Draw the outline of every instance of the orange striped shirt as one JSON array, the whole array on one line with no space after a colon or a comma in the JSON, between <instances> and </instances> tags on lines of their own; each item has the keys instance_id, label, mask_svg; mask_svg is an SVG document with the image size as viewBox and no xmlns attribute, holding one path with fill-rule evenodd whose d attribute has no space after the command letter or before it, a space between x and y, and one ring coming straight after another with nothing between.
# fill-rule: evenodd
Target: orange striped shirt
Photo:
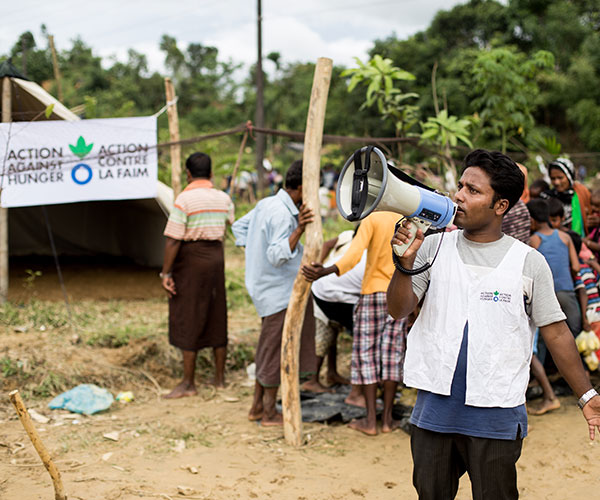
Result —
<instances>
[{"instance_id":1,"label":"orange striped shirt","mask_svg":"<svg viewBox=\"0 0 600 500\"><path fill-rule=\"evenodd\" d=\"M177 240L191 241L204 240L223 240L227 222L232 224L234 220L234 204L228 195L222 191L213 188L212 182L207 179L199 179L190 183L176 199L164 232L164 235Z\"/></svg>"}]
</instances>

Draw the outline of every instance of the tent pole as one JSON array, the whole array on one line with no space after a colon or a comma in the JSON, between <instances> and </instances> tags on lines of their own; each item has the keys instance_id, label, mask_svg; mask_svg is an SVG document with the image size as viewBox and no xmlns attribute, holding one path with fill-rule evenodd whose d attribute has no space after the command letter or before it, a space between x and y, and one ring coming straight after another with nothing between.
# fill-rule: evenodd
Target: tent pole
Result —
<instances>
[{"instance_id":1,"label":"tent pole","mask_svg":"<svg viewBox=\"0 0 600 500\"><path fill-rule=\"evenodd\" d=\"M8 249L8 208L0 208L0 303L4 303L7 299L9 282ZM12 121L12 108L11 81L10 77L4 77L2 84L2 122L7 123ZM0 195L1 197L1 188Z\"/></svg>"},{"instance_id":2,"label":"tent pole","mask_svg":"<svg viewBox=\"0 0 600 500\"><path fill-rule=\"evenodd\" d=\"M165 78L165 89L167 105L167 113L170 137L170 141L178 143L180 139L179 125L177 108L175 100L176 98L174 87L170 78ZM181 144L174 144L170 146L171 166L171 185L173 189L174 200L182 190L181 183Z\"/></svg>"}]
</instances>

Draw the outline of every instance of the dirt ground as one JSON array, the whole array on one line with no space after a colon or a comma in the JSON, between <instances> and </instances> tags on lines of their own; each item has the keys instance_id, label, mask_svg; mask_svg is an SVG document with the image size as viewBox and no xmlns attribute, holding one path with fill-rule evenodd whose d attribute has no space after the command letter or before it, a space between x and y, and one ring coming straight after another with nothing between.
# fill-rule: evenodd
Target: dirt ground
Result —
<instances>
[{"instance_id":1,"label":"dirt ground","mask_svg":"<svg viewBox=\"0 0 600 500\"><path fill-rule=\"evenodd\" d=\"M69 420L56 416L47 425L36 424L61 471L69 498L91 499L188 498L208 499L255 498L293 499L416 499L411 483L411 462L408 436L401 431L372 438L360 435L342 425L304 424L307 444L299 449L290 448L283 439L281 430L263 428L245 418L251 391L238 382L218 393L205 387L197 398L167 402L149 393L126 405L117 404L106 414ZM600 487L600 444L590 442L580 413L571 397L562 399L563 407L552 414L532 419L531 435L526 438L523 453L518 465L521 499L567 499L596 498ZM4 499L49 499L53 494L49 477L41 465L20 424L7 406L0 415L0 457L0 497ZM469 479L462 478L458 499L470 499ZM104 433L119 432L117 442L104 438ZM41 403L37 408L40 413L52 415Z\"/></svg>"},{"instance_id":2,"label":"dirt ground","mask_svg":"<svg viewBox=\"0 0 600 500\"><path fill-rule=\"evenodd\" d=\"M128 404L114 403L110 410L88 418L46 408L50 397L27 397L26 404L51 420L35 424L62 474L68 498L89 500L177 498L202 499L263 498L304 500L321 499L416 499L411 480L409 436L402 431L366 438L341 424L304 424L305 445L297 450L287 445L280 429L264 428L246 419L253 387L242 369L229 373L229 387L219 391L202 384L199 396L168 402L159 398L159 393L171 387L177 380L172 371L162 370L160 364L178 363L178 358L163 354L167 342L153 337L137 339L117 349L72 342L68 331L32 326L24 329L4 328L0 334L0 360L21 360L26 366L37 365L46 370L68 370L79 378L105 383L114 392L133 389L137 399ZM548 415L530 418L530 434L525 440L522 456L518 464L520 494L523 499L575 499L600 497L600 439L590 443L586 426L573 396L561 397L562 408ZM102 270L87 272L83 269L64 272L75 310L96 307L108 324L116 317L125 323L143 318L163 336L167 311L154 271ZM0 398L0 498L8 500L53 499L52 484L6 397ZM230 328L233 339L256 339L259 319L245 309L232 314ZM49 271L35 282L37 298L60 300L61 294ZM34 293L14 278L11 296ZM471 498L468 478L462 478L458 499ZM8 376L0 374L4 394L14 386ZM124 301L118 307L107 300L119 295ZM116 432L117 442L103 435ZM96 323L86 329L100 328Z\"/></svg>"}]
</instances>

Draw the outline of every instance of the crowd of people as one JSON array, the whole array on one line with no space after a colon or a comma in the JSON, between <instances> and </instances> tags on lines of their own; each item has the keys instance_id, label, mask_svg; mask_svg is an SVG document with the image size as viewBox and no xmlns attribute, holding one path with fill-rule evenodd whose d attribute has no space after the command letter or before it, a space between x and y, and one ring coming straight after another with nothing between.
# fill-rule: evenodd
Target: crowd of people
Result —
<instances>
[{"instance_id":1,"label":"crowd of people","mask_svg":"<svg viewBox=\"0 0 600 500\"><path fill-rule=\"evenodd\" d=\"M256 381L248 419L269 426L282 425L282 415L276 410L283 325L294 281L299 272L313 283L301 334L300 373L303 391L324 392L339 384L352 384L345 403L366 407L366 417L349 423L350 427L367 435L378 434L377 415L381 409L381 432L392 432L398 425L391 415L398 383L419 390L411 418L411 448L414 464L413 482L421 499L454 498L461 474L470 473L474 499L517 498L516 465L527 430L525 395L528 385L538 383L543 392L542 403L528 409L539 416L560 406L546 372L555 366L577 395L592 438L600 423L600 398L591 386L589 372L599 367L596 352L579 353L575 340L582 330L600 333L599 255L600 251L600 192L591 193L575 179L573 165L563 157L549 164L551 186L537 180L528 186L525 169L501 153L477 150L467 155L455 198L457 206L454 229L425 236L420 230L404 254L393 262L390 246L409 242L409 220L395 229L399 216L391 212L373 212L358 227L324 243L320 262L302 264L302 233L317 214L303 203L301 160L290 165L282 188L235 222L230 196L212 187L210 157L199 152L190 156L186 163L189 185L177 198L165 232L167 242L161 280L169 296L169 340L183 352L184 378L165 398L195 395L194 370L197 350L211 346L215 359L215 384L223 387L227 333L223 241L227 224L231 224L237 246L245 248L245 284L262 324L255 357ZM353 336L350 381L338 374L336 340L343 328ZM318 376L327 357L326 385ZM379 409L377 395L381 388L384 403ZM410 272L430 262L423 273Z\"/></svg>"}]
</instances>

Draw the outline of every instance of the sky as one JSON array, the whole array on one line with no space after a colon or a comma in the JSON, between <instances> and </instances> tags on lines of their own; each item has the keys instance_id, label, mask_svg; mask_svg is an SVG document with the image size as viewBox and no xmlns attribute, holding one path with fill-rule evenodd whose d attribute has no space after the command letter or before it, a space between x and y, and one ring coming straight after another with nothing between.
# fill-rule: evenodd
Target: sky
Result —
<instances>
[{"instance_id":1,"label":"sky","mask_svg":"<svg viewBox=\"0 0 600 500\"><path fill-rule=\"evenodd\" d=\"M126 60L127 49L132 48L148 56L149 69L163 71L163 55L159 49L160 37L165 34L175 37L182 50L191 42L218 47L220 60L230 60L247 66L256 60L256 32L257 0L174 0L170 2L155 0L57 0L20 0L3 9L3 26L0 32L0 54L8 53L22 32L31 30L39 46L46 46L39 30L42 22L55 39L57 50L70 48L72 39L79 36L91 47L96 55ZM262 0L263 34L263 56L273 51L280 52L284 62L315 62L320 57L330 57L335 64L352 66L354 56L365 59L373 41L394 34L402 39L426 28L438 10L448 9L467 0L305 0L301 1L281 0ZM269 73L271 62L266 62L263 68Z\"/></svg>"}]
</instances>

